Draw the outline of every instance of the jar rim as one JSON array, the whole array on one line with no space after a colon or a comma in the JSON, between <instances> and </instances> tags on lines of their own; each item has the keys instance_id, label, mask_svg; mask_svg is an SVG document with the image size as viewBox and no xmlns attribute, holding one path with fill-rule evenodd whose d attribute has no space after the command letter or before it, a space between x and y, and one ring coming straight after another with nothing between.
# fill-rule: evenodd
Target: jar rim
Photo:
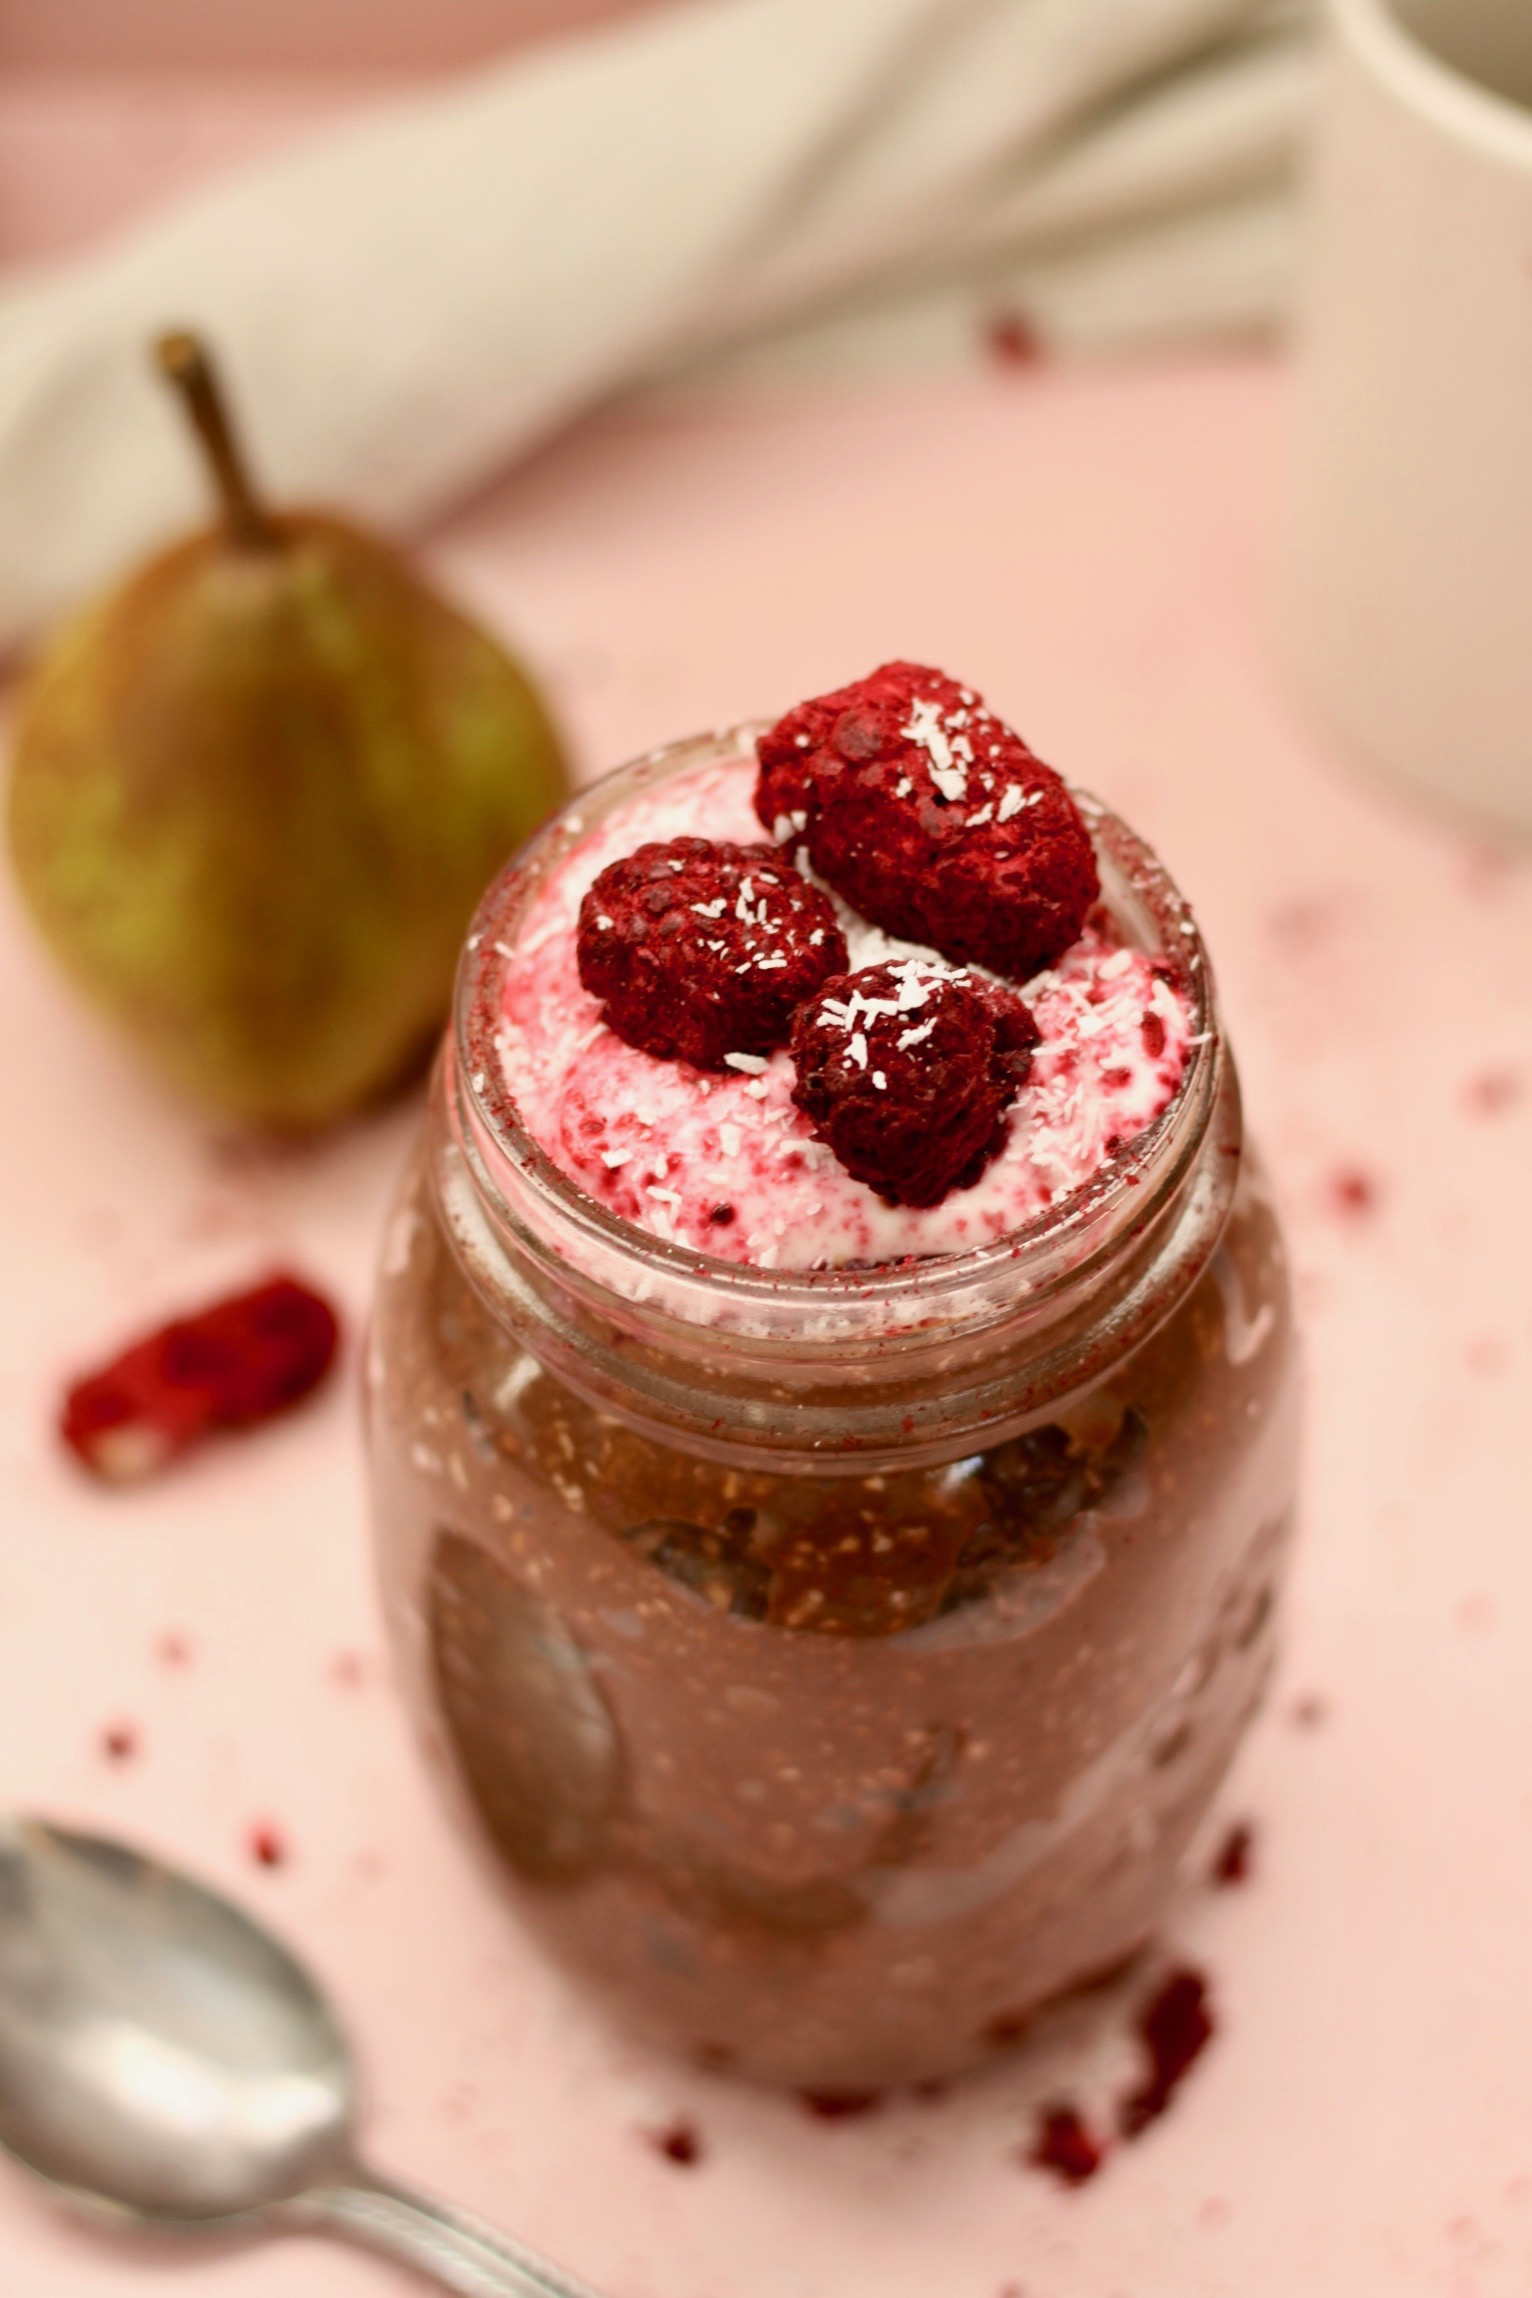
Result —
<instances>
[{"instance_id":1,"label":"jar rim","mask_svg":"<svg viewBox=\"0 0 1532 2298\"><path fill-rule=\"evenodd\" d=\"M1166 1109L1083 1183L1006 1236L964 1250L875 1265L773 1269L731 1261L659 1237L600 1204L553 1160L524 1126L498 1052L505 975L518 929L538 891L606 815L639 790L715 763L752 756L763 720L662 745L588 785L508 863L481 900L460 964L448 1050L448 1102L479 1187L525 1241L589 1268L593 1256L622 1270L621 1295L659 1302L678 1322L803 1334L816 1310L846 1309L884 1335L965 1319L963 1305L1002 1290L1038 1301L1128 1229L1139 1229L1194 1159L1217 1099L1224 1055L1211 966L1190 906L1152 849L1100 799L1071 785L1096 847L1107 905L1129 936L1152 934L1188 1001L1192 1026L1188 1061ZM685 1305L696 1288L695 1315Z\"/></svg>"}]
</instances>

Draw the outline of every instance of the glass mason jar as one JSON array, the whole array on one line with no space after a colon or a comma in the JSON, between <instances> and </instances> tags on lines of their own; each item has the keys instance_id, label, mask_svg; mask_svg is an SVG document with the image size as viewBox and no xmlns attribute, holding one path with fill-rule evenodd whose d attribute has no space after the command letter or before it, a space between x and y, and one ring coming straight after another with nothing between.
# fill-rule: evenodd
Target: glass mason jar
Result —
<instances>
[{"instance_id":1,"label":"glass mason jar","mask_svg":"<svg viewBox=\"0 0 1532 2298\"><path fill-rule=\"evenodd\" d=\"M1267 1192L1242 1138L1238 1090L1195 921L1154 857L1104 806L1084 798L1108 900L1131 942L1176 959L1195 1013L1189 1066L1172 1104L1084 1188L1002 1243L931 1261L803 1273L741 1268L659 1240L594 1204L522 1131L495 1054L503 969L535 893L597 818L656 780L748 751L749 730L674 746L616 773L545 830L488 893L469 940L423 1141L388 1232L369 1357L370 1457L384 1601L403 1690L445 1793L526 1921L632 2025L713 2065L816 2090L858 2090L953 2072L1014 2038L1039 2007L1124 1965L1151 1933L1268 1674L1295 1478L1296 1382L1285 1256Z\"/></svg>"}]
</instances>

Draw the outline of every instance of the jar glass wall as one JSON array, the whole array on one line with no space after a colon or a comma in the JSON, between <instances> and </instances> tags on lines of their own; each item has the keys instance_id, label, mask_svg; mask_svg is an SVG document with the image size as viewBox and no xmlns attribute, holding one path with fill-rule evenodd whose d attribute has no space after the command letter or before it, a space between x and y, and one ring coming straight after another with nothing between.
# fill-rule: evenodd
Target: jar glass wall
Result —
<instances>
[{"instance_id":1,"label":"jar glass wall","mask_svg":"<svg viewBox=\"0 0 1532 2298\"><path fill-rule=\"evenodd\" d=\"M1043 2003L1119 1967L1150 1935L1267 1676L1295 1474L1296 1386L1285 1261L1269 1197L1241 1136L1237 1091L1193 921L1151 855L1101 807L1088 807L1110 903L1132 939L1184 965L1197 1025L1187 1074L1171 1107L1080 1194L999 1247L912 1267L775 1274L726 1265L644 1235L586 1200L522 1134L493 1053L499 968L538 887L597 813L642 784L744 743L745 736L679 746L608 779L492 889L474 931L424 1140L389 1230L370 1350L370 1449L382 1584L399 1673L437 1776L495 1875L549 1948L600 1990L628 2023L712 2063L814 2089L861 2089L952 2072L1010 2040Z\"/></svg>"}]
</instances>

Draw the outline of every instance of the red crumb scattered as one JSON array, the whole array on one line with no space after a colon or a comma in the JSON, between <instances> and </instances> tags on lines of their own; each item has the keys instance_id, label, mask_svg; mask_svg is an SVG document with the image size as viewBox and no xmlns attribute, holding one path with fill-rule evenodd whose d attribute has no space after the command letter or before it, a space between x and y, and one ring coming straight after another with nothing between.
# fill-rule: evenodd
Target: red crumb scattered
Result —
<instances>
[{"instance_id":1,"label":"red crumb scattered","mask_svg":"<svg viewBox=\"0 0 1532 2298\"><path fill-rule=\"evenodd\" d=\"M998 364L1008 367L1031 367L1040 364L1045 356L1045 346L1033 325L1020 312L997 315L989 321L984 331L984 342L990 356Z\"/></svg>"},{"instance_id":2,"label":"red crumb scattered","mask_svg":"<svg viewBox=\"0 0 1532 2298\"><path fill-rule=\"evenodd\" d=\"M337 1316L321 1295L289 1276L283 1275L160 1328L69 1389L60 1423L61 1436L87 1468L107 1481L132 1482L157 1471L211 1430L252 1426L293 1406L317 1385L333 1362L338 1340Z\"/></svg>"},{"instance_id":3,"label":"red crumb scattered","mask_svg":"<svg viewBox=\"0 0 1532 2298\"><path fill-rule=\"evenodd\" d=\"M799 2093L800 2102L807 2113L819 2119L828 2120L849 2119L866 2115L876 2110L882 2104L882 2093L875 2091L832 2091L806 2090Z\"/></svg>"},{"instance_id":4,"label":"red crumb scattered","mask_svg":"<svg viewBox=\"0 0 1532 2298\"><path fill-rule=\"evenodd\" d=\"M1368 1216L1377 1208L1380 1187L1374 1177L1361 1168L1347 1167L1336 1170L1330 1177L1327 1186L1327 1194L1331 1209L1345 1218L1358 1218Z\"/></svg>"},{"instance_id":5,"label":"red crumb scattered","mask_svg":"<svg viewBox=\"0 0 1532 2298\"><path fill-rule=\"evenodd\" d=\"M285 1835L273 1822L265 1821L252 1826L246 1839L250 1857L258 1864L271 1869L285 1864L289 1855Z\"/></svg>"},{"instance_id":6,"label":"red crumb scattered","mask_svg":"<svg viewBox=\"0 0 1532 2298\"><path fill-rule=\"evenodd\" d=\"M1482 1117L1497 1117L1516 1104L1524 1090L1524 1079L1516 1069L1504 1067L1485 1070L1468 1080L1464 1088L1464 1101L1470 1113Z\"/></svg>"},{"instance_id":7,"label":"red crumb scattered","mask_svg":"<svg viewBox=\"0 0 1532 2298\"><path fill-rule=\"evenodd\" d=\"M1065 783L973 693L932 668L894 661L853 685L800 704L759 739L756 814L780 842L804 842L815 871L865 918L890 933L1021 982L1054 961L1077 939L1100 887L1090 835Z\"/></svg>"},{"instance_id":8,"label":"red crumb scattered","mask_svg":"<svg viewBox=\"0 0 1532 2298\"><path fill-rule=\"evenodd\" d=\"M583 987L603 1002L603 1020L625 1042L660 1059L683 1059L704 1070L722 1070L766 1055L786 1042L794 1008L848 962L846 946L829 900L771 846L742 846L684 837L644 845L602 870L581 902L578 926L578 967Z\"/></svg>"},{"instance_id":9,"label":"red crumb scattered","mask_svg":"<svg viewBox=\"0 0 1532 2298\"><path fill-rule=\"evenodd\" d=\"M1250 1823L1241 1821L1231 1826L1212 1864L1211 1879L1219 1888L1237 1886L1249 1881L1253 1868L1254 1830Z\"/></svg>"},{"instance_id":10,"label":"red crumb scattered","mask_svg":"<svg viewBox=\"0 0 1532 2298\"><path fill-rule=\"evenodd\" d=\"M1025 2158L1032 2164L1051 2171L1067 2185L1080 2186L1094 2176L1101 2166L1106 2149L1101 2141L1092 2133L1076 2109L1068 2104L1051 2107L1040 2116L1037 2135Z\"/></svg>"},{"instance_id":11,"label":"red crumb scattered","mask_svg":"<svg viewBox=\"0 0 1532 2298\"><path fill-rule=\"evenodd\" d=\"M700 2134L692 2123L683 2119L677 2119L665 2128L648 2132L646 2136L657 2152L670 2162L683 2167L694 2167L703 2160L704 2150Z\"/></svg>"},{"instance_id":12,"label":"red crumb scattered","mask_svg":"<svg viewBox=\"0 0 1532 2298\"><path fill-rule=\"evenodd\" d=\"M1291 1721L1296 1728L1308 1731L1318 1730L1328 1722L1330 1713L1329 1704L1323 1696L1316 1693L1307 1693L1298 1696L1293 1702L1289 1711Z\"/></svg>"},{"instance_id":13,"label":"red crumb scattered","mask_svg":"<svg viewBox=\"0 0 1532 2298\"><path fill-rule=\"evenodd\" d=\"M1121 2103L1118 2125L1125 2137L1135 2137L1166 2112L1181 2081L1213 2035L1214 2025L1204 1976L1187 1967L1171 1974L1148 2004L1139 2021L1139 2033L1149 2055L1150 2071L1147 2081Z\"/></svg>"},{"instance_id":14,"label":"red crumb scattered","mask_svg":"<svg viewBox=\"0 0 1532 2298\"><path fill-rule=\"evenodd\" d=\"M140 1738L137 1728L129 1722L115 1722L104 1727L100 1734L101 1752L111 1761L126 1761L136 1756L140 1748Z\"/></svg>"},{"instance_id":15,"label":"red crumb scattered","mask_svg":"<svg viewBox=\"0 0 1532 2298\"><path fill-rule=\"evenodd\" d=\"M998 2014L990 2019L984 2030L984 2041L997 2048L1006 2049L1015 2047L1031 2032L1036 2022L1035 2008L1022 2011L1009 2011Z\"/></svg>"},{"instance_id":16,"label":"red crumb scattered","mask_svg":"<svg viewBox=\"0 0 1532 2298\"><path fill-rule=\"evenodd\" d=\"M845 1169L890 1203L922 1207L939 1204L952 1188L971 1185L1006 1139L1005 1113L1027 1075L1039 1032L1025 1003L995 984L938 972L931 964L911 958L834 976L798 1012L793 1023L792 1054L797 1074L793 1098Z\"/></svg>"},{"instance_id":17,"label":"red crumb scattered","mask_svg":"<svg viewBox=\"0 0 1532 2298\"><path fill-rule=\"evenodd\" d=\"M1295 898L1279 906L1268 918L1268 930L1288 957L1306 957L1332 936L1350 906L1327 895Z\"/></svg>"},{"instance_id":18,"label":"red crumb scattered","mask_svg":"<svg viewBox=\"0 0 1532 2298\"><path fill-rule=\"evenodd\" d=\"M162 1633L155 1642L154 1655L159 1664L167 1668L178 1669L189 1666L193 1658L193 1646L190 1638L182 1632L173 1630Z\"/></svg>"}]
</instances>

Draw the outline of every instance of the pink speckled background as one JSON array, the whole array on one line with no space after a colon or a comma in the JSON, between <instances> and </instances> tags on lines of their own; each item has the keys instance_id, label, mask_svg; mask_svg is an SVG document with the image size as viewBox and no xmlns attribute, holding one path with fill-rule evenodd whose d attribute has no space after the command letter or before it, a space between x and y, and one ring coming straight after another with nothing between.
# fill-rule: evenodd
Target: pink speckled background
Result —
<instances>
[{"instance_id":1,"label":"pink speckled background","mask_svg":"<svg viewBox=\"0 0 1532 2298\"><path fill-rule=\"evenodd\" d=\"M344 1379L293 1422L129 1497L88 1488L49 1441L60 1375L143 1319L282 1254L317 1273L360 1325L381 1207L416 1120L409 1108L301 1157L240 1158L143 1080L58 983L0 888L0 1032L10 1093L0 1147L1 1742L4 1796L138 1835L231 1885L280 1925L331 1981L365 2052L376 2155L520 2230L620 2298L1518 2298L1532 2286L1532 1555L1526 1499L1532 1323L1532 867L1354 777L1296 714L1269 660L1261 605L1284 379L1254 359L1105 375L1000 374L613 415L557 448L435 543L437 568L541 663L591 771L677 732L774 708L902 650L976 681L1047 757L1104 793L1155 841L1200 910L1291 1231L1308 1334L1312 1408L1304 1533L1279 1694L1250 1742L1224 1806L1258 1827L1253 1881L1187 1902L1178 1944L1211 1972L1222 2030L1166 2122L1075 2195L1021 2166L1032 2105L1060 2067L1011 2066L942 2099L836 2125L634 2053L546 1974L487 1900L428 1796L385 1677L368 1568L350 1351ZM0 2174L0 2298L96 2298L148 2289L198 2298L333 2298L391 2287L388 2268L306 2242L224 2255L142 2254L62 2227L13 2173ZM703 2163L672 2167L642 2133L684 2112L703 2133ZM1116 2028L1084 2044L1072 2075L1094 2100L1113 2074ZM251 1863L246 1830L277 1821L292 1853L275 1872ZM133 1759L106 1758L99 1734L124 1719L141 1734Z\"/></svg>"}]
</instances>

